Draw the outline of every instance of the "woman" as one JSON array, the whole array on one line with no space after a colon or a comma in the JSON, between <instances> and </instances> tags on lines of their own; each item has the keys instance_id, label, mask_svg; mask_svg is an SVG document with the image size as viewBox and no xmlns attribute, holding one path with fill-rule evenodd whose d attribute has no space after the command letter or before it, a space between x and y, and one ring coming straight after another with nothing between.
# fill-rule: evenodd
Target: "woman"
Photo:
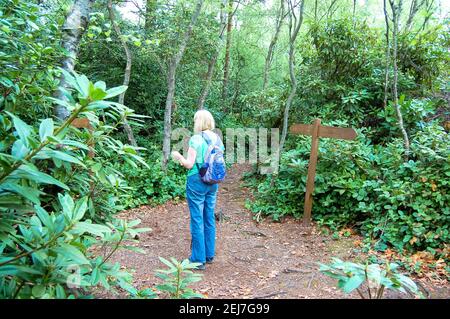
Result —
<instances>
[{"instance_id":1,"label":"woman","mask_svg":"<svg viewBox=\"0 0 450 319\"><path fill-rule=\"evenodd\" d=\"M223 150L224 147L220 137L212 131L215 127L215 123L211 113L205 110L198 110L194 117L194 135L190 138L187 158L185 158L177 151L172 152L172 157L188 170L186 189L186 195L190 213L191 251L190 261L202 264L196 268L202 270L206 268L204 263L212 263L215 255L215 217L214 212L218 188L218 184L209 185L203 182L200 176L199 169L202 166L208 146L208 142L219 145Z\"/></svg>"}]
</instances>

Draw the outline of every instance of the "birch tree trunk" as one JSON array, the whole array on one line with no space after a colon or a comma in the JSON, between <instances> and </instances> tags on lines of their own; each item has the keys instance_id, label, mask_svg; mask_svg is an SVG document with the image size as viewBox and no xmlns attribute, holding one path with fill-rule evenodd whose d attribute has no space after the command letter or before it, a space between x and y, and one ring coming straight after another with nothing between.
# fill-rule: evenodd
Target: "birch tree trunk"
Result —
<instances>
[{"instance_id":1,"label":"birch tree trunk","mask_svg":"<svg viewBox=\"0 0 450 319\"><path fill-rule=\"evenodd\" d=\"M278 12L276 21L275 32L271 40L265 60L265 64L263 78L263 90L265 90L267 86L268 82L268 77L269 69L270 69L273 58L273 53L275 45L276 45L281 28L283 21L285 17L285 12L284 1L286 0L281 0L280 3L280 7Z\"/></svg>"},{"instance_id":2,"label":"birch tree trunk","mask_svg":"<svg viewBox=\"0 0 450 319\"><path fill-rule=\"evenodd\" d=\"M166 99L164 119L163 146L163 155L162 168L166 170L170 154L171 142L171 124L172 108L175 92L176 70L179 63L185 51L187 45L192 33L193 28L198 19L204 0L198 0L189 24L182 38L178 51L170 60L168 64L167 83L168 90Z\"/></svg>"},{"instance_id":3,"label":"birch tree trunk","mask_svg":"<svg viewBox=\"0 0 450 319\"><path fill-rule=\"evenodd\" d=\"M400 107L398 103L398 70L397 57L398 41L399 19L401 13L402 7L402 0L399 0L396 5L395 0L389 0L392 11L393 31L392 39L393 41L393 65L394 73L393 86L393 90L394 106L397 114L399 127L402 133L404 142L405 152L406 158L408 157L409 153L410 144L408 135L403 122L403 118Z\"/></svg>"},{"instance_id":4,"label":"birch tree trunk","mask_svg":"<svg viewBox=\"0 0 450 319\"><path fill-rule=\"evenodd\" d=\"M62 31L62 40L61 44L68 54L62 61L62 69L69 72L74 71L76 60L78 54L80 41L84 33L88 26L89 19L89 15L93 1L94 0L75 0L75 1L64 23ZM56 105L54 112L56 117L61 120L64 120L69 117L70 113L63 105ZM68 87L63 74L61 75L60 82L60 87L65 89ZM66 100L66 96L59 90L54 95L59 99Z\"/></svg>"},{"instance_id":5,"label":"birch tree trunk","mask_svg":"<svg viewBox=\"0 0 450 319\"><path fill-rule=\"evenodd\" d=\"M303 20L304 4L305 0L301 0L301 3L299 7L298 17L296 16L295 11L295 6L293 2L291 2L295 0L288 0L289 10L290 10L289 17L289 72L291 84L291 90L285 105L282 134L280 142L279 151L280 156L281 156L286 139L289 119L289 112L293 99L295 96L297 88L297 81L295 75L294 65L295 55L295 42L302 24Z\"/></svg>"},{"instance_id":6,"label":"birch tree trunk","mask_svg":"<svg viewBox=\"0 0 450 319\"><path fill-rule=\"evenodd\" d=\"M124 75L123 85L128 87L129 83L131 74L132 58L131 52L126 41L123 38L119 27L115 20L115 17L113 9L112 0L108 0L107 8L108 8L109 15L113 28L119 39L124 49L126 56L126 65ZM132 129L129 124L126 118L124 118L123 126L128 138L130 145L137 146ZM118 102L124 105L125 91L119 95Z\"/></svg>"},{"instance_id":7,"label":"birch tree trunk","mask_svg":"<svg viewBox=\"0 0 450 319\"><path fill-rule=\"evenodd\" d=\"M210 87L212 82L212 78L214 73L215 66L223 44L224 33L226 26L226 19L224 11L226 4L226 0L223 0L221 7L220 16L220 28L219 39L216 50L208 64L208 68L205 80L205 83L197 103L199 109L204 109L204 104L208 95Z\"/></svg>"},{"instance_id":8,"label":"birch tree trunk","mask_svg":"<svg viewBox=\"0 0 450 319\"><path fill-rule=\"evenodd\" d=\"M224 68L223 88L222 91L222 103L226 103L228 96L228 86L229 74L230 56L231 36L232 28L233 6L233 0L229 0L228 5L227 29L226 46Z\"/></svg>"}]
</instances>

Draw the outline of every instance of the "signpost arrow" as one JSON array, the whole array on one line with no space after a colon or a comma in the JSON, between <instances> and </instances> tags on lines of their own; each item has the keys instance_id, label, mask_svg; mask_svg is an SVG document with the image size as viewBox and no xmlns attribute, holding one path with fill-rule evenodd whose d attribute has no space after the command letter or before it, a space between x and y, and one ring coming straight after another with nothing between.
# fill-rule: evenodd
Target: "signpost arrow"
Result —
<instances>
[{"instance_id":1,"label":"signpost arrow","mask_svg":"<svg viewBox=\"0 0 450 319\"><path fill-rule=\"evenodd\" d=\"M306 225L310 225L311 221L311 213L312 209L314 185L317 161L318 157L318 146L320 137L327 138L332 138L349 140L353 140L357 135L354 129L350 128L342 128L326 126L321 126L321 119L315 119L312 125L300 124L293 124L290 128L290 133L297 134L307 135L312 137L311 149L308 170L304 208L303 223Z\"/></svg>"}]
</instances>

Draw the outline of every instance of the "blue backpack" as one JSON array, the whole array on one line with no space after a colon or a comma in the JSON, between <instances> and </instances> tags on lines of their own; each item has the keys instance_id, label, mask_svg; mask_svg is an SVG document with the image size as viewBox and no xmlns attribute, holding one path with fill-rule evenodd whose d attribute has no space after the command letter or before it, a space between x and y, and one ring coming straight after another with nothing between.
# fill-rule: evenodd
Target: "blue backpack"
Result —
<instances>
[{"instance_id":1,"label":"blue backpack","mask_svg":"<svg viewBox=\"0 0 450 319\"><path fill-rule=\"evenodd\" d=\"M203 164L200 166L198 162L196 164L200 174L202 181L207 184L216 184L221 182L225 179L226 173L226 168L223 149L223 144L219 137L216 134L216 139L215 143L212 143L211 138L206 134L202 132L201 135L206 142L208 146L207 150L205 155Z\"/></svg>"}]
</instances>

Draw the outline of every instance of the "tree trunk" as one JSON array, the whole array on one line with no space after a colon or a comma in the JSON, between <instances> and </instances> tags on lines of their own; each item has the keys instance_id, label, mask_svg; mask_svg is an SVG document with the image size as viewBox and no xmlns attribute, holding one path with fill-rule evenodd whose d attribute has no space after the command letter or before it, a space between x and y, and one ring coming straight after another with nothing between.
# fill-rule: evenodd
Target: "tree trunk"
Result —
<instances>
[{"instance_id":1,"label":"tree trunk","mask_svg":"<svg viewBox=\"0 0 450 319\"><path fill-rule=\"evenodd\" d=\"M285 16L284 1L286 0L281 0L280 3L280 7L277 16L276 23L275 32L271 40L267 54L265 60L265 64L263 78L263 90L265 90L267 86L268 82L268 75L269 71L273 58L273 53L281 28Z\"/></svg>"},{"instance_id":2,"label":"tree trunk","mask_svg":"<svg viewBox=\"0 0 450 319\"><path fill-rule=\"evenodd\" d=\"M431 18L434 12L434 7L433 9L434 4L434 0L425 0L426 3L425 4L426 9L424 10L426 11L423 23L421 27L418 32L420 31L424 31L430 18Z\"/></svg>"},{"instance_id":3,"label":"tree trunk","mask_svg":"<svg viewBox=\"0 0 450 319\"><path fill-rule=\"evenodd\" d=\"M148 0L146 1L145 18L145 22L144 26L146 32L152 29L155 25L155 18L156 14L157 0Z\"/></svg>"},{"instance_id":4,"label":"tree trunk","mask_svg":"<svg viewBox=\"0 0 450 319\"><path fill-rule=\"evenodd\" d=\"M208 64L208 68L204 86L201 93L197 104L199 109L204 109L204 104L208 95L211 84L215 66L221 49L224 35L224 31L226 27L226 20L225 16L224 9L226 5L226 0L224 0L221 6L220 15L220 28L219 39L216 50Z\"/></svg>"},{"instance_id":5,"label":"tree trunk","mask_svg":"<svg viewBox=\"0 0 450 319\"><path fill-rule=\"evenodd\" d=\"M297 81L295 75L294 65L295 53L295 42L302 24L303 20L304 4L305 0L302 0L299 8L298 17L295 14L295 8L291 0L288 0L289 8L290 11L289 16L289 72L291 84L291 90L285 105L285 109L284 113L282 134L281 136L279 152L280 156L281 156L286 139L289 119L289 111L294 97L295 97L297 86Z\"/></svg>"},{"instance_id":6,"label":"tree trunk","mask_svg":"<svg viewBox=\"0 0 450 319\"><path fill-rule=\"evenodd\" d=\"M204 86L200 95L197 103L198 109L202 109L204 108L204 104L208 95L212 80L212 79L214 72L215 65L217 61L218 55L217 53L214 53L214 55L211 59L208 64L208 68L207 72Z\"/></svg>"},{"instance_id":7,"label":"tree trunk","mask_svg":"<svg viewBox=\"0 0 450 319\"><path fill-rule=\"evenodd\" d=\"M419 0L412 0L410 7L409 15L405 26L405 30L410 31L414 20L414 18L417 13L424 4L425 2L426 1L422 0L419 2Z\"/></svg>"},{"instance_id":8,"label":"tree trunk","mask_svg":"<svg viewBox=\"0 0 450 319\"><path fill-rule=\"evenodd\" d=\"M337 0L333 0L330 5L328 9L326 14L327 18L327 19L331 19L334 14L334 11L335 13L336 9L333 10L335 3L336 5Z\"/></svg>"},{"instance_id":9,"label":"tree trunk","mask_svg":"<svg viewBox=\"0 0 450 319\"><path fill-rule=\"evenodd\" d=\"M385 65L385 77L384 90L384 94L383 107L386 108L387 104L388 95L389 79L390 56L390 41L389 34L390 30L389 25L389 18L387 10L386 1L388 0L383 0L383 7L385 19L386 29L385 38L386 36L386 47L385 60L386 58Z\"/></svg>"},{"instance_id":10,"label":"tree trunk","mask_svg":"<svg viewBox=\"0 0 450 319\"><path fill-rule=\"evenodd\" d=\"M131 74L132 56L126 41L123 38L119 27L115 20L115 18L112 4L112 0L108 0L108 4L107 4L109 15L113 28L119 39L124 49L126 56L126 66L124 76L123 85L128 87L129 83ZM123 126L128 138L130 144L136 147L137 146L132 129L129 124L126 118L124 118ZM125 92L124 92L119 95L118 103L124 104Z\"/></svg>"},{"instance_id":11,"label":"tree trunk","mask_svg":"<svg viewBox=\"0 0 450 319\"><path fill-rule=\"evenodd\" d=\"M226 104L226 101L228 97L228 87L229 73L230 57L231 35L232 28L233 6L233 0L229 0L228 5L227 29L226 46L224 68L223 88L222 91L222 103Z\"/></svg>"},{"instance_id":12,"label":"tree trunk","mask_svg":"<svg viewBox=\"0 0 450 319\"><path fill-rule=\"evenodd\" d=\"M317 22L317 18L318 4L318 0L315 0L314 9L314 21Z\"/></svg>"},{"instance_id":13,"label":"tree trunk","mask_svg":"<svg viewBox=\"0 0 450 319\"><path fill-rule=\"evenodd\" d=\"M75 0L75 1L64 23L62 31L62 46L67 52L67 54L62 61L62 69L69 72L74 71L76 60L78 54L80 41L84 33L88 26L89 16L91 8L92 0ZM56 105L54 112L56 117L61 120L64 120L69 117L70 113L63 105ZM65 80L63 73L60 78L60 87L66 89L68 85ZM66 96L59 90L54 95L59 99L66 100Z\"/></svg>"},{"instance_id":14,"label":"tree trunk","mask_svg":"<svg viewBox=\"0 0 450 319\"><path fill-rule=\"evenodd\" d=\"M166 99L164 119L163 153L162 169L166 170L170 154L171 142L171 126L172 106L175 94L176 69L185 51L187 45L192 33L192 30L198 19L204 0L198 0L189 24L184 34L177 52L170 60L168 66L167 82L168 90Z\"/></svg>"},{"instance_id":15,"label":"tree trunk","mask_svg":"<svg viewBox=\"0 0 450 319\"><path fill-rule=\"evenodd\" d=\"M397 4L395 4L395 0L389 0L391 7L392 11L393 31L392 40L393 38L393 65L394 73L393 86L393 90L394 106L397 114L399 127L402 133L404 142L405 151L406 159L409 154L409 138L406 130L404 126L403 119L400 107L398 103L398 87L397 89L398 81L398 71L397 58L398 38L399 22L399 18L401 13L402 5L402 0L399 0Z\"/></svg>"}]
</instances>

